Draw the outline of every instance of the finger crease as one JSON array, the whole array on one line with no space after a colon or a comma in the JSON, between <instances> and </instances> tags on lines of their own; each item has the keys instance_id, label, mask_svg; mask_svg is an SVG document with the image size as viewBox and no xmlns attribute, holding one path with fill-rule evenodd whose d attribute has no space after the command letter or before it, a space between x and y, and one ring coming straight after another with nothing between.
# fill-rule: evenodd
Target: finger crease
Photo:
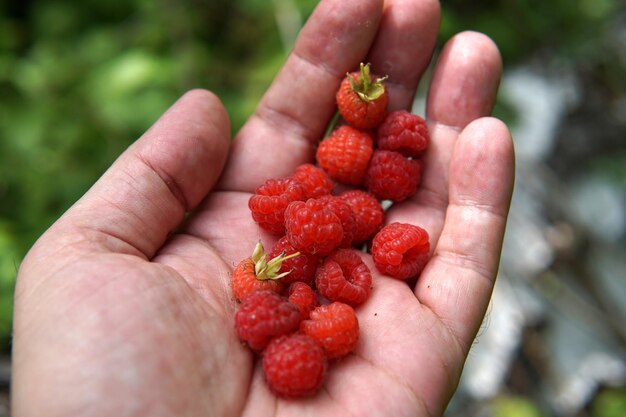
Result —
<instances>
[{"instance_id":1,"label":"finger crease","mask_svg":"<svg viewBox=\"0 0 626 417\"><path fill-rule=\"evenodd\" d=\"M466 253L461 253L461 252L438 249L433 255L433 261L436 257L438 262L440 261L450 266L478 274L490 288L493 284L493 280L491 277L496 275L492 273L492 269L485 266L473 257Z\"/></svg>"},{"instance_id":2,"label":"finger crease","mask_svg":"<svg viewBox=\"0 0 626 417\"><path fill-rule=\"evenodd\" d=\"M289 137L293 139L297 142L311 143L315 142L313 136L303 124L299 121L297 117L292 115L285 111L274 107L268 104L264 104L258 108L255 114L259 119L271 126L281 133L287 133L284 137Z\"/></svg>"},{"instance_id":3,"label":"finger crease","mask_svg":"<svg viewBox=\"0 0 626 417\"><path fill-rule=\"evenodd\" d=\"M441 212L443 212L447 208L448 204L448 200L447 195L436 191L433 189L426 186L422 186L414 197L409 200L409 202L416 205L429 207Z\"/></svg>"},{"instance_id":4,"label":"finger crease","mask_svg":"<svg viewBox=\"0 0 626 417\"><path fill-rule=\"evenodd\" d=\"M159 178L169 190L171 194L185 212L189 211L190 205L183 191L175 177L169 174L167 171L159 169L155 166L152 163L149 159L144 157L141 153L136 154L138 160Z\"/></svg>"},{"instance_id":5,"label":"finger crease","mask_svg":"<svg viewBox=\"0 0 626 417\"><path fill-rule=\"evenodd\" d=\"M442 325L446 335L451 338L455 349L455 355L460 358L464 358L469 350L469 346L463 342L461 338L447 320L441 316L432 308L425 304L421 304L435 316L438 321ZM453 389L458 382L448 362L447 362L442 358L438 356L438 360L441 366L445 371L449 386Z\"/></svg>"},{"instance_id":6,"label":"finger crease","mask_svg":"<svg viewBox=\"0 0 626 417\"><path fill-rule=\"evenodd\" d=\"M447 129L452 131L458 134L459 133L463 130L463 127L450 124L447 124L437 120L434 120L434 125L432 130L435 130L441 128ZM428 119L431 120L433 119Z\"/></svg>"},{"instance_id":7,"label":"finger crease","mask_svg":"<svg viewBox=\"0 0 626 417\"><path fill-rule=\"evenodd\" d=\"M465 209L474 210L491 215L492 215L501 220L506 220L506 215L502 211L502 206L495 204L489 204L481 203L475 200L467 198L456 197L454 203L451 204L451 206L455 206L461 209Z\"/></svg>"},{"instance_id":8,"label":"finger crease","mask_svg":"<svg viewBox=\"0 0 626 417\"><path fill-rule=\"evenodd\" d=\"M341 69L329 67L325 61L317 61L312 58L307 56L303 54L298 50L294 50L293 56L301 61L317 70L321 70L324 74L338 81L342 79L345 75Z\"/></svg>"}]
</instances>

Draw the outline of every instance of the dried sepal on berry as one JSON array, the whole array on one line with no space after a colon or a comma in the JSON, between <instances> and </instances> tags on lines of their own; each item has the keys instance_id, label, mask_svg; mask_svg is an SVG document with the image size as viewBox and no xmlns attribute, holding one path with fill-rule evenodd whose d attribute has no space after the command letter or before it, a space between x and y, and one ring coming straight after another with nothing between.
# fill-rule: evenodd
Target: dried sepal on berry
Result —
<instances>
[{"instance_id":1,"label":"dried sepal on berry","mask_svg":"<svg viewBox=\"0 0 626 417\"><path fill-rule=\"evenodd\" d=\"M280 272L282 264L284 261L300 255L300 252L294 252L287 255L284 252L272 258L268 261L262 242L258 241L255 247L251 258L254 262L256 279L261 280L276 280L288 275L291 271Z\"/></svg>"},{"instance_id":2,"label":"dried sepal on berry","mask_svg":"<svg viewBox=\"0 0 626 417\"><path fill-rule=\"evenodd\" d=\"M280 280L286 285L299 281L310 285L312 284L314 275L319 261L319 257L315 255L301 251L296 250L290 242L287 236L284 236L277 241L268 256L272 259L282 254L283 258L279 272L288 272L288 274L283 276ZM294 253L294 256L286 256Z\"/></svg>"},{"instance_id":3,"label":"dried sepal on berry","mask_svg":"<svg viewBox=\"0 0 626 417\"><path fill-rule=\"evenodd\" d=\"M236 300L241 301L255 291L260 290L268 290L277 293L281 292L283 285L281 279L291 272L285 271L281 272L281 267L283 262L299 255L299 252L295 252L288 255L281 254L268 260L265 251L260 240L255 247L252 256L241 261L234 269L231 280L231 286Z\"/></svg>"},{"instance_id":4,"label":"dried sepal on berry","mask_svg":"<svg viewBox=\"0 0 626 417\"><path fill-rule=\"evenodd\" d=\"M379 77L370 73L370 64L365 64L361 63L360 70L356 72L348 73L340 85L339 89L336 94L336 100L339 113L348 124L360 129L372 129L377 127L383 120L387 113L387 108L389 97L387 90L383 82L387 77Z\"/></svg>"},{"instance_id":5,"label":"dried sepal on berry","mask_svg":"<svg viewBox=\"0 0 626 417\"><path fill-rule=\"evenodd\" d=\"M356 79L349 73L346 74L352 89L363 101L374 101L380 98L385 92L385 87L383 83L388 77L387 76L381 77L372 77L370 67L370 63L365 64L360 62L360 70Z\"/></svg>"}]
</instances>

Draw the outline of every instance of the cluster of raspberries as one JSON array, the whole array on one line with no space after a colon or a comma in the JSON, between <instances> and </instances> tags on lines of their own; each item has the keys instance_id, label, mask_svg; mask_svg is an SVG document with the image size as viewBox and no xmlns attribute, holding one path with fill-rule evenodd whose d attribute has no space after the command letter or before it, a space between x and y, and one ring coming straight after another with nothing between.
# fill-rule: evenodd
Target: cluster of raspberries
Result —
<instances>
[{"instance_id":1,"label":"cluster of raspberries","mask_svg":"<svg viewBox=\"0 0 626 417\"><path fill-rule=\"evenodd\" d=\"M428 260L430 247L427 231L415 225L400 223L384 224L385 211L381 202L385 200L402 201L414 194L420 183L422 167L420 158L430 142L424 119L405 111L387 112L388 94L381 77L370 74L370 66L361 64L360 71L347 74L336 95L338 110L345 123L335 128L317 147L316 164L302 164L289 177L269 179L259 186L249 200L252 217L261 228L280 238L267 254L260 241L250 257L243 260L234 268L231 281L234 298L240 303L235 316L235 328L240 339L261 356L266 383L274 393L283 397L300 397L314 394L323 384L329 361L340 359L354 350L359 339L359 325L354 308L367 300L373 288L371 271L361 258L359 248L370 248L374 264L380 273L403 280L418 276Z\"/></svg>"}]
</instances>

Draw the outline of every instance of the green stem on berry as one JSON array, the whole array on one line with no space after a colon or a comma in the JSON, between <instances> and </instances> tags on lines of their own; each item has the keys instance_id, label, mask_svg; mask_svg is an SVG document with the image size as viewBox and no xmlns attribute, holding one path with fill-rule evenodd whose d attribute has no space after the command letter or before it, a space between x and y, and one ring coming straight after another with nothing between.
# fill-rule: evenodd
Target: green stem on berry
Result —
<instances>
[{"instance_id":1,"label":"green stem on berry","mask_svg":"<svg viewBox=\"0 0 626 417\"><path fill-rule=\"evenodd\" d=\"M283 261L300 255L300 251L287 255L284 252L268 261L264 248L260 240L255 247L251 257L255 266L255 274L258 280L277 280L289 274L292 270L281 273L279 273Z\"/></svg>"},{"instance_id":2,"label":"green stem on berry","mask_svg":"<svg viewBox=\"0 0 626 417\"><path fill-rule=\"evenodd\" d=\"M387 76L377 78L373 81L370 71L370 63L366 64L361 63L359 74L355 80L350 73L347 74L352 90L364 101L374 101L384 94L385 89L383 81L387 79Z\"/></svg>"}]
</instances>

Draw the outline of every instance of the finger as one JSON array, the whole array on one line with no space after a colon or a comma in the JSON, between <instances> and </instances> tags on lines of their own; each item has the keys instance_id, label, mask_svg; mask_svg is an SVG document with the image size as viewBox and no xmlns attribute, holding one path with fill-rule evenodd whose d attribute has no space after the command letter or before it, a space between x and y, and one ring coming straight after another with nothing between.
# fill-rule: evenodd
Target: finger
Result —
<instances>
[{"instance_id":1,"label":"finger","mask_svg":"<svg viewBox=\"0 0 626 417\"><path fill-rule=\"evenodd\" d=\"M70 228L88 236L88 241L110 251L130 253L150 258L163 243L168 235L181 221L186 212L198 204L218 179L226 159L229 141L229 123L224 109L217 97L207 91L195 90L184 95L136 142L119 158L85 196L70 209L50 232L54 236L56 232Z\"/></svg>"},{"instance_id":2,"label":"finger","mask_svg":"<svg viewBox=\"0 0 626 417\"><path fill-rule=\"evenodd\" d=\"M387 0L385 4L379 32L371 49L367 61L371 62L373 71L379 75L389 77L384 83L389 92L389 111L401 109L410 110L414 99L419 80L429 64L436 43L440 20L440 7L438 1L430 0L423 1L405 0Z\"/></svg>"},{"instance_id":3,"label":"finger","mask_svg":"<svg viewBox=\"0 0 626 417\"><path fill-rule=\"evenodd\" d=\"M427 105L427 117L433 123L448 126L454 129L459 130L475 119L490 114L494 104L498 89L502 68L501 58L496 45L484 34L469 31L460 33L447 42L438 60L429 91Z\"/></svg>"},{"instance_id":4,"label":"finger","mask_svg":"<svg viewBox=\"0 0 626 417\"><path fill-rule=\"evenodd\" d=\"M500 54L495 44L485 35L474 32L463 32L452 38L445 46L436 65L428 96L427 109L427 118L431 139L429 148L424 157L424 169L420 187L417 194L407 202L391 209L389 217L395 221L417 222L429 231L435 242L441 230L448 202L448 182L450 161L453 149L459 133L470 120L489 115L494 104L502 70Z\"/></svg>"},{"instance_id":5,"label":"finger","mask_svg":"<svg viewBox=\"0 0 626 417\"><path fill-rule=\"evenodd\" d=\"M341 0L322 0L302 30L291 53L282 69L261 101L256 111L235 138L229 162L220 185L221 188L239 191L253 191L264 179L289 175L298 164L312 160L314 150L335 110L335 93L346 72L358 66L359 61L365 56L376 33L382 12L382 0L347 1Z\"/></svg>"},{"instance_id":6,"label":"finger","mask_svg":"<svg viewBox=\"0 0 626 417\"><path fill-rule=\"evenodd\" d=\"M513 147L509 131L503 123L494 118L483 118L469 124L461 133L455 145L450 168L450 182L449 205L443 230L434 250L433 257L419 279L415 290L418 300L433 311L447 326L466 353L469 348L484 315L489 301L498 267L506 221L513 187L514 171Z\"/></svg>"},{"instance_id":7,"label":"finger","mask_svg":"<svg viewBox=\"0 0 626 417\"><path fill-rule=\"evenodd\" d=\"M448 192L448 169L453 147L459 132L472 120L489 115L494 105L501 76L502 66L500 55L497 47L489 37L475 32L463 32L452 38L445 46L437 63L429 91L427 103L427 116L433 139L425 159L425 169L422 185L423 192L419 203L439 203L440 209L446 206Z\"/></svg>"}]
</instances>

